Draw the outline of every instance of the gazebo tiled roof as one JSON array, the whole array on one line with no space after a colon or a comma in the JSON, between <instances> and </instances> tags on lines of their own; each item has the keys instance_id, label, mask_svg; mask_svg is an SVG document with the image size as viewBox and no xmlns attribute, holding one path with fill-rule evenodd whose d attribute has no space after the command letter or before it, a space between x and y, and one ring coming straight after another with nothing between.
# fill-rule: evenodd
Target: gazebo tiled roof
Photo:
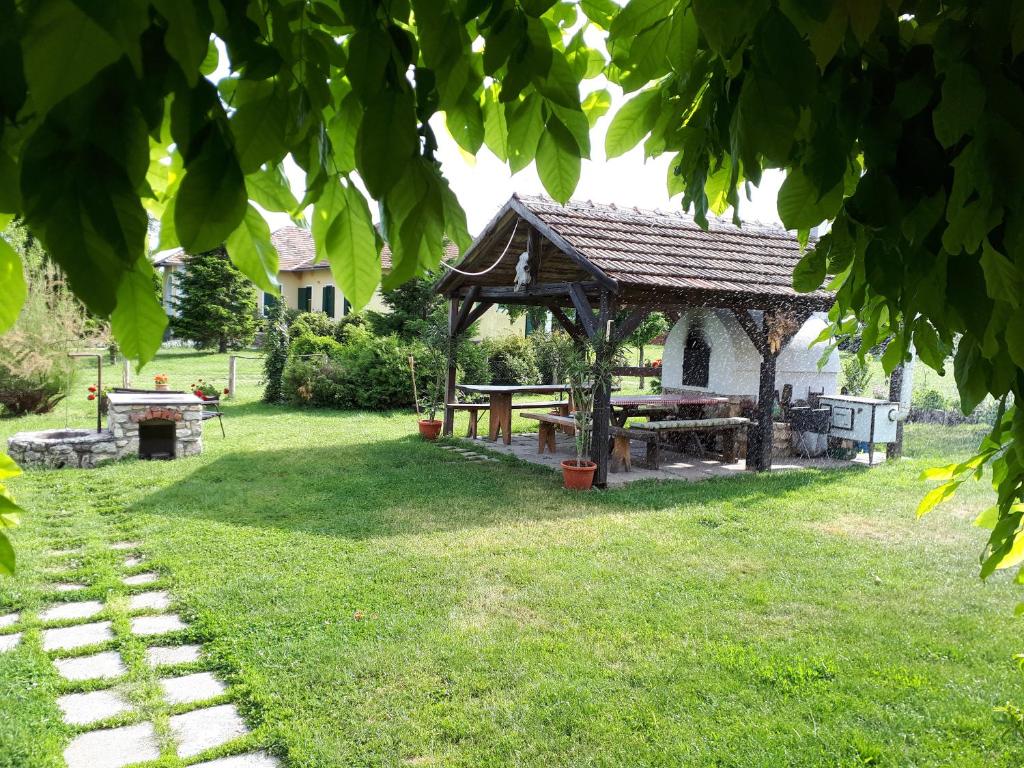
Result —
<instances>
[{"instance_id":1,"label":"gazebo tiled roof","mask_svg":"<svg viewBox=\"0 0 1024 768\"><path fill-rule=\"evenodd\" d=\"M809 294L798 294L792 287L792 274L802 254L796 238L782 228L745 224L742 228L722 220L712 219L705 231L688 215L574 201L561 205L541 196L514 196L470 248L459 267L465 271L479 271L492 264L511 238L511 244L501 264L482 278L468 278L455 274L445 275L437 289L449 294L464 285L510 286L513 282L517 257L527 246L527 232L533 227L545 240L534 284L595 280L624 299L645 295L658 296L662 300L677 298L681 304L723 302L722 307L737 302L753 307L760 304L791 303L827 307L833 298L824 288Z\"/></svg>"}]
</instances>

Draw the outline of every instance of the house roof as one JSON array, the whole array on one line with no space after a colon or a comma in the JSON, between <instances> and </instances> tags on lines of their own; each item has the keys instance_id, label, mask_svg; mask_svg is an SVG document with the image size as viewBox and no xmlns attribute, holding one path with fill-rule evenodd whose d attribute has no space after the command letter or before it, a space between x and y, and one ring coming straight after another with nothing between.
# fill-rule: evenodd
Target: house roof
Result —
<instances>
[{"instance_id":1,"label":"house roof","mask_svg":"<svg viewBox=\"0 0 1024 768\"><path fill-rule=\"evenodd\" d=\"M794 236L779 227L746 224L741 228L723 220L712 219L705 231L689 215L573 201L563 206L543 197L514 195L469 249L459 267L465 271L483 271L505 251L498 267L481 276L469 277L450 272L438 284L438 291L451 295L470 286L513 286L518 255L526 249L531 228L541 235L540 257L531 287L548 283L593 281L625 300L639 303L646 296L686 303L733 305L768 308L780 303L828 307L834 297L822 288L808 295L795 292L791 278L802 251Z\"/></svg>"},{"instance_id":2,"label":"house roof","mask_svg":"<svg viewBox=\"0 0 1024 768\"><path fill-rule=\"evenodd\" d=\"M315 245L311 234L308 230L294 226L285 226L271 233L271 240L279 255L279 272L298 272L323 269L330 269L327 260L317 260ZM182 249L176 249L156 258L154 262L154 266L183 266L186 255ZM386 272L391 268L391 250L386 244L381 251L382 270ZM458 249L454 244L446 243L444 260L447 262L458 258Z\"/></svg>"}]
</instances>

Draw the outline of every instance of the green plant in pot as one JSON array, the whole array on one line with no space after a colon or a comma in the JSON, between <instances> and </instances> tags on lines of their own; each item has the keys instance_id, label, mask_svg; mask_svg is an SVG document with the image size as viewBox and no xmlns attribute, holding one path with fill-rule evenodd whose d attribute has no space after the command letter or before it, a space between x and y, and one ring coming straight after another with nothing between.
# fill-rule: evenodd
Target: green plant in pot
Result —
<instances>
[{"instance_id":1,"label":"green plant in pot","mask_svg":"<svg viewBox=\"0 0 1024 768\"><path fill-rule=\"evenodd\" d=\"M448 352L451 341L446 328L442 323L431 322L424 329L420 337L420 349L418 350L420 370L417 374L415 359L410 355L410 366L412 374L414 394L416 400L419 432L424 439L436 440L440 433L443 424L437 417L445 405ZM418 380L422 382L422 392L419 391Z\"/></svg>"},{"instance_id":2,"label":"green plant in pot","mask_svg":"<svg viewBox=\"0 0 1024 768\"><path fill-rule=\"evenodd\" d=\"M592 444L593 428L593 412L596 390L594 383L599 380L595 375L598 371L595 355L591 347L577 347L565 362L565 372L573 400L575 427L574 431L576 458L561 461L565 488L584 490L592 487L596 464L589 459Z\"/></svg>"}]
</instances>

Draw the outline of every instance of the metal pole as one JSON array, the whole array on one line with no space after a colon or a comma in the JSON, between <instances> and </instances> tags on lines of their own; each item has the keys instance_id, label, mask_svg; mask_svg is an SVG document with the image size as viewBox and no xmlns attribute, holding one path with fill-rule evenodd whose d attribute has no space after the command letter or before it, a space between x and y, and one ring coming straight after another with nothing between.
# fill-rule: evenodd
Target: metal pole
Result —
<instances>
[{"instance_id":1,"label":"metal pole","mask_svg":"<svg viewBox=\"0 0 1024 768\"><path fill-rule=\"evenodd\" d=\"M132 382L131 364L129 358L123 358L122 363L122 383L124 388L131 388Z\"/></svg>"},{"instance_id":2,"label":"metal pole","mask_svg":"<svg viewBox=\"0 0 1024 768\"><path fill-rule=\"evenodd\" d=\"M97 379L96 407L97 429L97 433L102 432L102 414L101 407L103 387L102 380L102 374L103 354L89 353L70 353L69 356L73 358L95 358L96 362L97 371L96 375Z\"/></svg>"},{"instance_id":3,"label":"metal pole","mask_svg":"<svg viewBox=\"0 0 1024 768\"><path fill-rule=\"evenodd\" d=\"M235 395L237 374L236 367L237 357L232 354L229 358L228 385L229 396L233 397Z\"/></svg>"}]
</instances>

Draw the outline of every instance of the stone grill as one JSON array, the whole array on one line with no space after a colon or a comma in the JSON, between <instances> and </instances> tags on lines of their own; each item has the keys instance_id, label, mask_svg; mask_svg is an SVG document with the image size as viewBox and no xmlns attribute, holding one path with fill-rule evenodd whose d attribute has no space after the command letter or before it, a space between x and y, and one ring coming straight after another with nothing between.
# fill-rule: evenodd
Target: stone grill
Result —
<instances>
[{"instance_id":1,"label":"stone grill","mask_svg":"<svg viewBox=\"0 0 1024 768\"><path fill-rule=\"evenodd\" d=\"M143 458L175 458L200 454L202 450L202 401L191 394L147 392L143 393L112 393L108 395L107 429L100 432L82 429L62 429L18 433L8 439L8 454L23 467L34 468L93 467L128 456L139 456ZM159 427L153 432L161 438L152 443L147 438L150 426Z\"/></svg>"}]
</instances>

